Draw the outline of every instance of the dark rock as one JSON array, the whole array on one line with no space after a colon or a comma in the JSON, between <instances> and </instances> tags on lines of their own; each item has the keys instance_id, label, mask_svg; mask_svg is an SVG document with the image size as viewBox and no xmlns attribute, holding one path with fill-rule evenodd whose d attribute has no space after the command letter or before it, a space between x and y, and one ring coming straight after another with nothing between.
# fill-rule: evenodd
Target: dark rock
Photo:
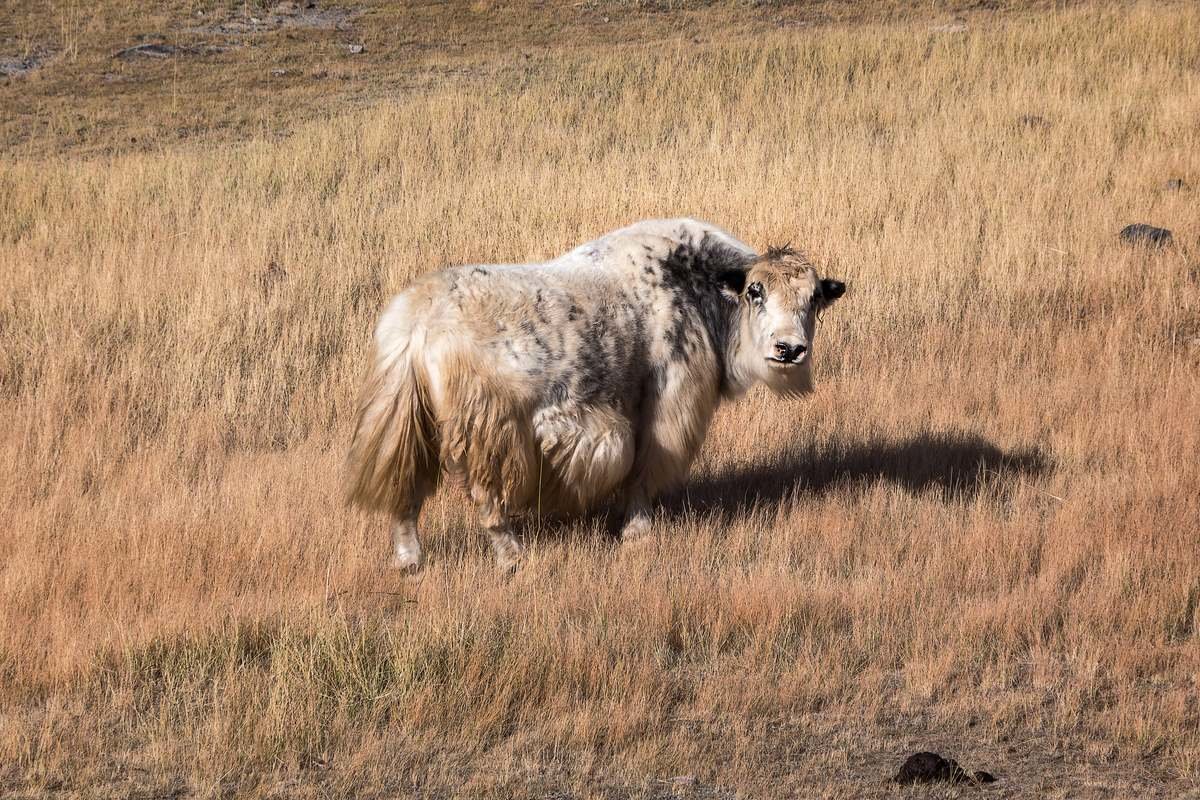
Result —
<instances>
[{"instance_id":1,"label":"dark rock","mask_svg":"<svg viewBox=\"0 0 1200 800\"><path fill-rule=\"evenodd\" d=\"M946 759L937 754L926 752L921 752L912 755L906 760L893 779L896 783L905 784L934 782L934 781L963 782L968 780L967 775L955 761Z\"/></svg>"},{"instance_id":2,"label":"dark rock","mask_svg":"<svg viewBox=\"0 0 1200 800\"><path fill-rule=\"evenodd\" d=\"M1119 236L1122 241L1129 244L1162 247L1172 244L1172 234L1170 230L1141 223L1129 225L1122 229Z\"/></svg>"},{"instance_id":3,"label":"dark rock","mask_svg":"<svg viewBox=\"0 0 1200 800\"><path fill-rule=\"evenodd\" d=\"M1175 178L1167 181L1165 185L1166 189L1173 191L1179 191L1184 189L1188 186L1185 181L1179 178Z\"/></svg>"},{"instance_id":4,"label":"dark rock","mask_svg":"<svg viewBox=\"0 0 1200 800\"><path fill-rule=\"evenodd\" d=\"M912 755L906 760L892 780L897 783L904 784L940 782L957 783L972 783L979 784L996 782L995 776L983 771L976 771L973 776L968 774L952 759L947 759L937 754L928 752L921 752Z\"/></svg>"}]
</instances>

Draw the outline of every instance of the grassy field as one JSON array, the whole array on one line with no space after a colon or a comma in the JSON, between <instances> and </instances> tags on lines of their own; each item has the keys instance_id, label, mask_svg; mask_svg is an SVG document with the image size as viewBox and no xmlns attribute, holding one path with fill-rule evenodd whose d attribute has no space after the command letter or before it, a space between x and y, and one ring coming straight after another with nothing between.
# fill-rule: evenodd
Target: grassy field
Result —
<instances>
[{"instance_id":1,"label":"grassy field","mask_svg":"<svg viewBox=\"0 0 1200 800\"><path fill-rule=\"evenodd\" d=\"M880 2L870 14L839 5L603 4L450 8L367 9L344 30L275 31L210 59L116 60L131 84L110 96L95 66L131 41L137 15L98 21L68 2L38 14L11 2L9 47L58 53L29 74L0 80L5 150L0 162L0 761L0 795L38 797L848 797L914 795L884 783L908 753L929 748L1001 778L992 788L916 790L917 796L1200 796L1200 8L1185 3L977 9L961 16ZM344 507L341 466L372 325L385 300L414 275L450 263L545 258L633 219L686 214L715 221L757 247L791 240L851 288L821 324L815 396L793 403L759 393L720 412L690 483L659 513L656 547L623 553L603 517L570 524L532 523L530 560L513 580L500 579L460 495L445 489L425 509L428 574L415 590L386 574L387 520ZM344 69L357 89L259 87L278 57L307 77ZM165 5L154 30L185 31L187 15L240 20L247 6ZM1131 221L1171 227L1176 243L1159 251L1120 244L1115 234ZM426 48L388 58L384 42L410 21ZM372 61L351 61L339 40L364 41Z\"/></svg>"}]
</instances>

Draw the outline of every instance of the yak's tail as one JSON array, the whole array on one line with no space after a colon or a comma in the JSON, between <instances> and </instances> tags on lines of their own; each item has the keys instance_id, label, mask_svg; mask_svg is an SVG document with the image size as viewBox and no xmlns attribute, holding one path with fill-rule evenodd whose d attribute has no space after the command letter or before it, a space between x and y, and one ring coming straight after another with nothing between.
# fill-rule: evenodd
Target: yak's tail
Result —
<instances>
[{"instance_id":1,"label":"yak's tail","mask_svg":"<svg viewBox=\"0 0 1200 800\"><path fill-rule=\"evenodd\" d=\"M418 503L438 480L438 458L437 425L429 402L428 379L409 338L405 336L404 341L386 344L376 342L370 369L359 396L355 429L347 460L347 496L351 502L370 509L394 512L405 510Z\"/></svg>"}]
</instances>

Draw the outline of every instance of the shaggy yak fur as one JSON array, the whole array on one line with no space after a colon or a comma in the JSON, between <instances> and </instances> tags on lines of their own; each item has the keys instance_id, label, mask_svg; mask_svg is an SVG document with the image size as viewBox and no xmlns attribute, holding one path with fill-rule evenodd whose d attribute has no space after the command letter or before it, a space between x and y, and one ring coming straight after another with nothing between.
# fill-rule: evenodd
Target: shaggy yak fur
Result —
<instances>
[{"instance_id":1,"label":"shaggy yak fur","mask_svg":"<svg viewBox=\"0 0 1200 800\"><path fill-rule=\"evenodd\" d=\"M817 315L845 292L844 283L821 278L803 254L784 247L760 255L718 227L690 219L644 221L610 233L545 263L458 266L421 276L391 302L375 329L373 358L361 395L349 458L349 495L355 503L393 515L393 566L415 575L423 563L416 522L423 502L445 474L462 481L478 509L502 570L516 567L522 549L512 523L524 511L576 513L616 495L625 506L624 541L648 534L652 500L683 481L720 399L737 397L759 381L781 395L800 395L812 390L811 359Z\"/></svg>"}]
</instances>

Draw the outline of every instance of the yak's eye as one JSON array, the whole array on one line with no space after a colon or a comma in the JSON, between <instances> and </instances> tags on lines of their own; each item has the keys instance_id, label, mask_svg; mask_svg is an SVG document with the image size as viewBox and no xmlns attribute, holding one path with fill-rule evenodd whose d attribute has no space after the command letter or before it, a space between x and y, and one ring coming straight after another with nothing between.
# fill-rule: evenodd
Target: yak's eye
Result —
<instances>
[{"instance_id":1,"label":"yak's eye","mask_svg":"<svg viewBox=\"0 0 1200 800\"><path fill-rule=\"evenodd\" d=\"M746 290L746 294L749 299L755 302L762 302L764 295L763 284L756 282L749 285Z\"/></svg>"}]
</instances>

